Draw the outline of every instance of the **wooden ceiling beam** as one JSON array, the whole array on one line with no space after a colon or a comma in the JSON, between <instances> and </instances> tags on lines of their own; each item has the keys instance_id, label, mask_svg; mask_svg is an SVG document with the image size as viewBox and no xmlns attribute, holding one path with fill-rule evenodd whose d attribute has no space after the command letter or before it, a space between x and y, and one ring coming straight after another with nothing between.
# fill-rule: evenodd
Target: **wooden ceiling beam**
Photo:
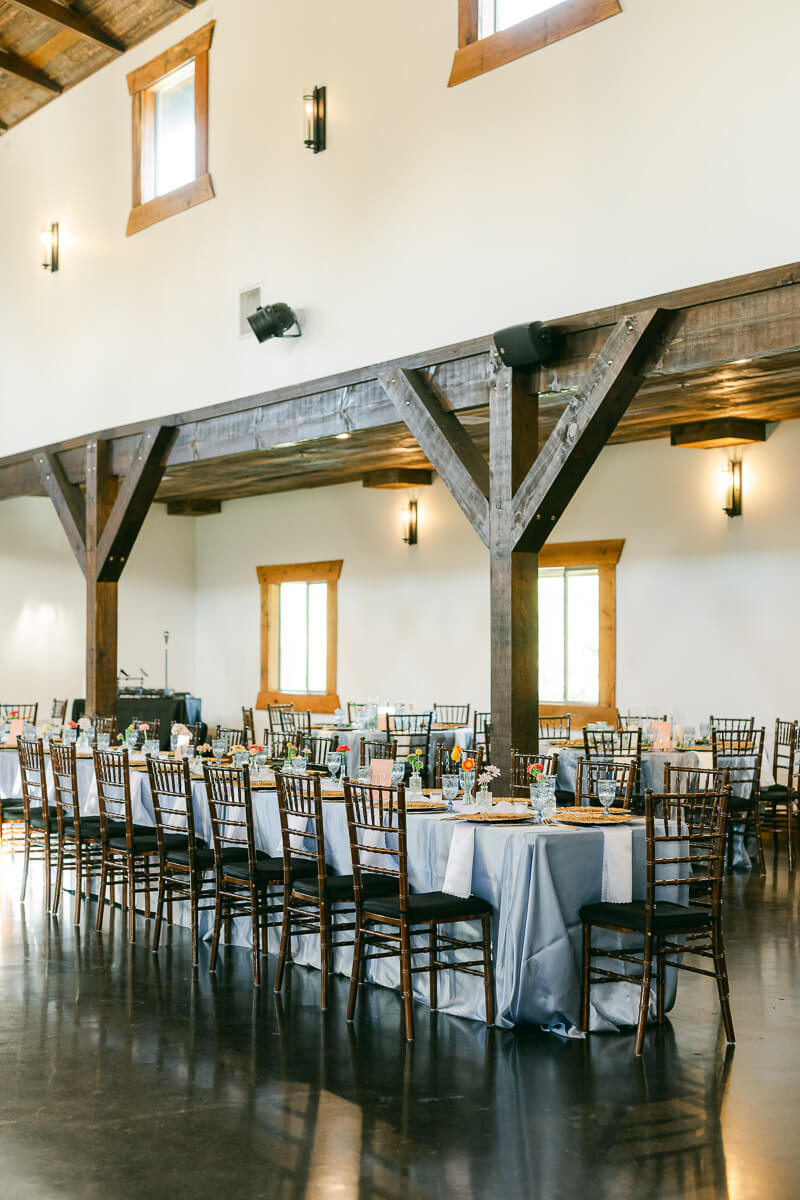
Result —
<instances>
[{"instance_id":1,"label":"wooden ceiling beam","mask_svg":"<svg viewBox=\"0 0 800 1200\"><path fill-rule=\"evenodd\" d=\"M53 2L53 0L10 0L15 6L40 17L44 20L107 49L118 55L124 53L127 48L123 42L103 30L92 21L82 16L67 6Z\"/></svg>"},{"instance_id":2,"label":"wooden ceiling beam","mask_svg":"<svg viewBox=\"0 0 800 1200\"><path fill-rule=\"evenodd\" d=\"M62 85L18 56L7 50L0 49L0 70L24 80L56 95L61 94L63 90Z\"/></svg>"},{"instance_id":3,"label":"wooden ceiling beam","mask_svg":"<svg viewBox=\"0 0 800 1200\"><path fill-rule=\"evenodd\" d=\"M111 582L119 579L162 478L167 458L177 432L174 427L156 425L142 436L129 471L125 477L110 513L97 542L96 559L96 577L98 581Z\"/></svg>"}]
</instances>

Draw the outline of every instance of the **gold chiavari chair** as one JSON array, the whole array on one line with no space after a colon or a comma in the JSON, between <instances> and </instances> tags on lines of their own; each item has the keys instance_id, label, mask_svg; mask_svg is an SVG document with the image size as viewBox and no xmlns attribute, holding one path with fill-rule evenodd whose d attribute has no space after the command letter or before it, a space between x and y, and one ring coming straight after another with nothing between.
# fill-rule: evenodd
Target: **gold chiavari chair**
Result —
<instances>
[{"instance_id":1,"label":"gold chiavari chair","mask_svg":"<svg viewBox=\"0 0 800 1200\"><path fill-rule=\"evenodd\" d=\"M478 747L476 751L470 750L461 751L458 760L454 760L452 756L457 747L450 747L442 742L437 742L435 750L435 762L434 785L437 789L442 787L442 775L447 774L459 774L460 762L465 758L472 758L475 764L474 769L473 796L477 788L477 779L483 767L484 761L484 751L482 747Z\"/></svg>"},{"instance_id":2,"label":"gold chiavari chair","mask_svg":"<svg viewBox=\"0 0 800 1200\"><path fill-rule=\"evenodd\" d=\"M711 715L709 719L712 731L716 729L718 732L736 735L743 735L754 728L754 717L742 718L722 718Z\"/></svg>"},{"instance_id":3,"label":"gold chiavari chair","mask_svg":"<svg viewBox=\"0 0 800 1200\"><path fill-rule=\"evenodd\" d=\"M24 817L24 860L20 901L25 899L29 861L40 861L44 863L45 905L47 912L51 907L51 834L54 842L57 832L56 820L49 812L43 740L18 737L17 744L21 774Z\"/></svg>"},{"instance_id":4,"label":"gold chiavari chair","mask_svg":"<svg viewBox=\"0 0 800 1200\"><path fill-rule=\"evenodd\" d=\"M107 733L112 741L117 737L117 720L116 716L96 716L94 719L95 734Z\"/></svg>"},{"instance_id":5,"label":"gold chiavari chair","mask_svg":"<svg viewBox=\"0 0 800 1200\"><path fill-rule=\"evenodd\" d=\"M52 703L50 720L63 726L67 718L67 714L68 700L62 700L54 699Z\"/></svg>"},{"instance_id":6,"label":"gold chiavari chair","mask_svg":"<svg viewBox=\"0 0 800 1200\"><path fill-rule=\"evenodd\" d=\"M267 704L268 727L271 733L280 735L283 731L282 718L282 714L294 713L294 705L290 703L286 704L276 704Z\"/></svg>"},{"instance_id":7,"label":"gold chiavari chair","mask_svg":"<svg viewBox=\"0 0 800 1200\"><path fill-rule=\"evenodd\" d=\"M345 779L345 800L351 853L356 914L355 946L347 1014L348 1022L354 1019L357 992L368 960L390 956L400 957L406 1039L412 1041L414 1034L412 975L422 971L429 973L431 1010L438 1008L437 983L439 971L460 971L483 977L485 992L485 1017L487 1025L494 1022L494 996L491 948L491 905L476 896L461 898L441 892L415 893L409 892L405 789L357 784ZM375 874L396 882L398 894L377 899L370 896L367 877ZM481 939L458 938L442 931L440 927L474 920L481 922ZM462 951L480 951L480 958L461 960L454 956ZM412 946L412 941L427 931L428 944ZM412 959L419 954L427 956L424 963L415 967ZM439 959L441 952L453 955L447 962Z\"/></svg>"},{"instance_id":8,"label":"gold chiavari chair","mask_svg":"<svg viewBox=\"0 0 800 1200\"><path fill-rule=\"evenodd\" d=\"M252 707L246 707L242 706L242 723L246 739L246 743L248 746L255 743L255 732L254 713Z\"/></svg>"},{"instance_id":9,"label":"gold chiavari chair","mask_svg":"<svg viewBox=\"0 0 800 1200\"><path fill-rule=\"evenodd\" d=\"M327 763L328 755L334 751L339 743L338 737L331 734L306 736L301 743L301 752L307 759L307 769L329 774Z\"/></svg>"},{"instance_id":10,"label":"gold chiavari chair","mask_svg":"<svg viewBox=\"0 0 800 1200\"><path fill-rule=\"evenodd\" d=\"M434 703L433 708L433 724L446 725L465 726L469 724L470 718L470 705L446 705Z\"/></svg>"},{"instance_id":11,"label":"gold chiavari chair","mask_svg":"<svg viewBox=\"0 0 800 1200\"><path fill-rule=\"evenodd\" d=\"M540 716L538 720L539 740L568 742L571 738L571 713L558 714L547 717Z\"/></svg>"},{"instance_id":12,"label":"gold chiavari chair","mask_svg":"<svg viewBox=\"0 0 800 1200\"><path fill-rule=\"evenodd\" d=\"M525 753L512 749L511 754L511 796L516 797L523 797L527 799L530 795L531 780L528 768L533 765L540 765L544 776L556 776L558 768L558 753L545 755Z\"/></svg>"},{"instance_id":13,"label":"gold chiavari chair","mask_svg":"<svg viewBox=\"0 0 800 1200\"><path fill-rule=\"evenodd\" d=\"M651 982L655 962L657 1021L661 1025L665 1018L666 969L688 970L715 978L727 1043L735 1042L730 1006L722 927L722 884L729 787L719 792L703 791L677 795L664 794L656 798L650 788L645 793L647 855L645 900L626 903L599 902L583 906L579 913L583 924L583 991L581 1028L589 1032L590 986L617 981L640 982L640 1002L634 1054L641 1055L650 1000ZM639 948L603 949L592 945L592 928L642 936L642 944ZM635 976L611 969L614 961L638 965L642 974ZM659 898L667 888L686 893L686 903ZM685 961L692 956L712 962L713 969ZM656 799L662 812L656 816ZM599 966L598 959L612 965Z\"/></svg>"},{"instance_id":14,"label":"gold chiavari chair","mask_svg":"<svg viewBox=\"0 0 800 1200\"><path fill-rule=\"evenodd\" d=\"M433 716L432 712L415 714L387 714L387 737L397 743L399 756L406 759L413 750L418 750L422 753L423 769L423 783L428 783L432 721Z\"/></svg>"},{"instance_id":15,"label":"gold chiavari chair","mask_svg":"<svg viewBox=\"0 0 800 1200\"><path fill-rule=\"evenodd\" d=\"M777 857L779 845L778 839L781 833L785 835L787 844L788 870L793 871L797 840L797 819L794 807L798 797L798 777L800 773L800 726L797 721L785 721L778 719L776 723L773 758L773 772L775 784L760 789L761 823L764 832L772 831L774 851Z\"/></svg>"},{"instance_id":16,"label":"gold chiavari chair","mask_svg":"<svg viewBox=\"0 0 800 1200\"><path fill-rule=\"evenodd\" d=\"M170 923L173 901L188 901L190 906L192 966L198 966L199 911L215 908L214 853L196 833L192 795L192 784L188 760L159 759L148 757L147 767L155 817L159 860L159 884L152 949L158 951L165 902ZM176 848L175 837L181 835L185 843Z\"/></svg>"},{"instance_id":17,"label":"gold chiavari chair","mask_svg":"<svg viewBox=\"0 0 800 1200\"><path fill-rule=\"evenodd\" d=\"M729 784L729 773L727 768L714 769L671 763L667 761L664 768L664 776L663 791L670 794L689 794L699 792L719 792Z\"/></svg>"},{"instance_id":18,"label":"gold chiavari chair","mask_svg":"<svg viewBox=\"0 0 800 1200\"><path fill-rule=\"evenodd\" d=\"M368 708L367 702L353 702L347 701L347 716L348 724L353 725L362 717L362 711Z\"/></svg>"},{"instance_id":19,"label":"gold chiavari chair","mask_svg":"<svg viewBox=\"0 0 800 1200\"><path fill-rule=\"evenodd\" d=\"M734 832L736 824L743 824L746 832L748 825L752 825L757 845L760 874L766 874L762 837L760 793L760 787L764 740L764 729L754 729L744 726L736 730L722 730L712 727L712 747L713 765L715 769L728 768L731 796L727 807L728 833L728 866L733 867Z\"/></svg>"},{"instance_id":20,"label":"gold chiavari chair","mask_svg":"<svg viewBox=\"0 0 800 1200\"><path fill-rule=\"evenodd\" d=\"M85 875L85 892L87 905L91 898L91 887L94 868L100 869L102 864L102 848L99 816L81 816L75 743L66 746L63 742L50 741L50 755L53 774L58 846L53 904L53 913L59 913L64 867L75 869L75 885L74 923L79 926Z\"/></svg>"},{"instance_id":21,"label":"gold chiavari chair","mask_svg":"<svg viewBox=\"0 0 800 1200\"><path fill-rule=\"evenodd\" d=\"M398 746L396 741L362 739L359 749L359 761L361 768L370 765L372 759L389 759L396 762Z\"/></svg>"},{"instance_id":22,"label":"gold chiavari chair","mask_svg":"<svg viewBox=\"0 0 800 1200\"><path fill-rule=\"evenodd\" d=\"M234 768L213 766L206 760L203 765L212 828L216 882L215 915L209 969L215 971L223 921L228 929L231 918L247 915L251 921L253 980L255 987L261 984L260 951L267 952L268 929L283 924L285 874L283 858L276 858L256 849L249 767ZM296 876L317 874L314 862L298 860L292 869Z\"/></svg>"},{"instance_id":23,"label":"gold chiavari chair","mask_svg":"<svg viewBox=\"0 0 800 1200\"><path fill-rule=\"evenodd\" d=\"M246 732L243 728L231 728L222 726L218 726L216 730L216 738L225 741L225 753L229 754L233 746L239 745L244 747L247 743Z\"/></svg>"},{"instance_id":24,"label":"gold chiavari chair","mask_svg":"<svg viewBox=\"0 0 800 1200\"><path fill-rule=\"evenodd\" d=\"M0 703L0 720L12 720L16 718L21 719L31 724L35 725L37 721L38 707L38 702L34 703Z\"/></svg>"},{"instance_id":25,"label":"gold chiavari chair","mask_svg":"<svg viewBox=\"0 0 800 1200\"><path fill-rule=\"evenodd\" d=\"M636 770L635 761L613 760L591 760L582 758L577 760L576 771L575 806L599 806L598 783L611 781L615 784L618 798L615 802L615 807L630 810Z\"/></svg>"},{"instance_id":26,"label":"gold chiavari chair","mask_svg":"<svg viewBox=\"0 0 800 1200\"><path fill-rule=\"evenodd\" d=\"M481 747L484 752L484 762L491 763L491 712L482 712L474 711L473 716L473 736L472 747L476 750Z\"/></svg>"}]
</instances>

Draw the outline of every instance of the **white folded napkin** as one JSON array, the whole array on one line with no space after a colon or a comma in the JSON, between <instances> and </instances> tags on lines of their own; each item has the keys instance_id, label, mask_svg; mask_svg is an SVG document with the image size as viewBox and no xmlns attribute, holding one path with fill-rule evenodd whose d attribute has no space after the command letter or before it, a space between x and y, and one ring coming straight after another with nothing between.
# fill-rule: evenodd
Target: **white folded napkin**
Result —
<instances>
[{"instance_id":1,"label":"white folded napkin","mask_svg":"<svg viewBox=\"0 0 800 1200\"><path fill-rule=\"evenodd\" d=\"M617 903L629 903L632 899L632 828L624 827L603 828L603 861L601 898L604 902Z\"/></svg>"},{"instance_id":2,"label":"white folded napkin","mask_svg":"<svg viewBox=\"0 0 800 1200\"><path fill-rule=\"evenodd\" d=\"M471 894L475 834L476 826L465 822L456 822L454 826L444 882L442 890L448 894L464 898Z\"/></svg>"}]
</instances>

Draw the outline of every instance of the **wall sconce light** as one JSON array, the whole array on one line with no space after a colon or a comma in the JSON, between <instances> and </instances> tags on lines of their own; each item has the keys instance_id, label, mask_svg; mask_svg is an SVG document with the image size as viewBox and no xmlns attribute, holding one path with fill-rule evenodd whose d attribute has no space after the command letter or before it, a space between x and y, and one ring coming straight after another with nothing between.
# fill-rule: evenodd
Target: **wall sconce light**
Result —
<instances>
[{"instance_id":1,"label":"wall sconce light","mask_svg":"<svg viewBox=\"0 0 800 1200\"><path fill-rule=\"evenodd\" d=\"M404 531L403 542L409 545L416 545L418 542L418 505L416 500L409 500L406 507L402 510L403 528Z\"/></svg>"},{"instance_id":2,"label":"wall sconce light","mask_svg":"<svg viewBox=\"0 0 800 1200\"><path fill-rule=\"evenodd\" d=\"M264 307L260 306L246 319L260 344L274 337L301 337L302 333L297 316L290 306L284 303L278 303ZM297 328L295 333L288 332L293 328Z\"/></svg>"},{"instance_id":3,"label":"wall sconce light","mask_svg":"<svg viewBox=\"0 0 800 1200\"><path fill-rule=\"evenodd\" d=\"M723 509L729 517L739 516L742 512L742 462L730 460L722 471L724 492L723 493Z\"/></svg>"},{"instance_id":4,"label":"wall sconce light","mask_svg":"<svg viewBox=\"0 0 800 1200\"><path fill-rule=\"evenodd\" d=\"M56 222L41 231L41 240L43 251L42 268L54 272L59 271L59 224Z\"/></svg>"},{"instance_id":5,"label":"wall sconce light","mask_svg":"<svg viewBox=\"0 0 800 1200\"><path fill-rule=\"evenodd\" d=\"M314 87L313 92L304 96L305 134L304 144L316 154L326 149L326 87Z\"/></svg>"}]
</instances>

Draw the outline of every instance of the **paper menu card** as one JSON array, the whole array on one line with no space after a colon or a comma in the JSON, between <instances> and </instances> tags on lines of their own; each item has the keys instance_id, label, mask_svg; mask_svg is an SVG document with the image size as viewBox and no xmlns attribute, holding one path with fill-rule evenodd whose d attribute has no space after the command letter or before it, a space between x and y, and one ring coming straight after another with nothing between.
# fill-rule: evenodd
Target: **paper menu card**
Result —
<instances>
[{"instance_id":1,"label":"paper menu card","mask_svg":"<svg viewBox=\"0 0 800 1200\"><path fill-rule=\"evenodd\" d=\"M659 751L665 751L670 749L671 741L671 722L667 721L655 721L651 723L651 731L653 742L653 749Z\"/></svg>"},{"instance_id":2,"label":"paper menu card","mask_svg":"<svg viewBox=\"0 0 800 1200\"><path fill-rule=\"evenodd\" d=\"M394 765L392 760L372 759L370 766L370 781L372 785L392 786L392 770Z\"/></svg>"},{"instance_id":3,"label":"paper menu card","mask_svg":"<svg viewBox=\"0 0 800 1200\"><path fill-rule=\"evenodd\" d=\"M10 728L8 744L12 746L16 746L18 736L22 734L24 726L24 719L12 719L10 722Z\"/></svg>"}]
</instances>

